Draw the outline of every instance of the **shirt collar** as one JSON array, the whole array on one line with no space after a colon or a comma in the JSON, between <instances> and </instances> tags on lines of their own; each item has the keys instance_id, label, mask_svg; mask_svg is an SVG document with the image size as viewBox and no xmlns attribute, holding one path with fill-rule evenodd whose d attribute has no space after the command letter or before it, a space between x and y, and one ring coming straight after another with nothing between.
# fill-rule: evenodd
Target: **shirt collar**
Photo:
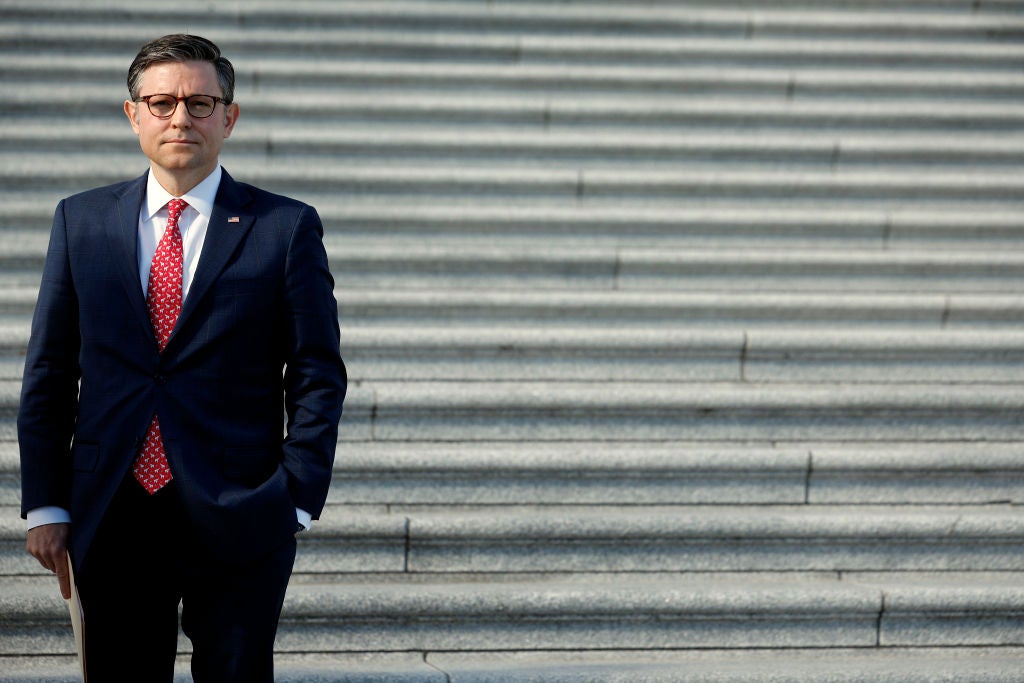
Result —
<instances>
[{"instance_id":1,"label":"shirt collar","mask_svg":"<svg viewBox=\"0 0 1024 683\"><path fill-rule=\"evenodd\" d=\"M214 171L188 192L180 197L184 200L201 215L209 219L212 215L214 203L222 176L222 167L218 164ZM146 193L142 208L142 220L151 220L174 197L163 188L155 178L153 173L149 172L147 180Z\"/></svg>"}]
</instances>

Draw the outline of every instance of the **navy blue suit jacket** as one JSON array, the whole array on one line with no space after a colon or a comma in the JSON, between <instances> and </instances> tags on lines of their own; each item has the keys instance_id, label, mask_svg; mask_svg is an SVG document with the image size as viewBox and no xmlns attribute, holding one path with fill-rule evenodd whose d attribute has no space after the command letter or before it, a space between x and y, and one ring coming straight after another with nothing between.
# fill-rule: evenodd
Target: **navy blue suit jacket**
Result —
<instances>
[{"instance_id":1,"label":"navy blue suit jacket","mask_svg":"<svg viewBox=\"0 0 1024 683\"><path fill-rule=\"evenodd\" d=\"M132 465L153 412L158 414L170 468L189 520L214 556L240 564L280 545L296 530L296 506L318 517L325 505L347 377L340 355L337 307L317 214L312 207L235 181L224 172L199 264L179 318L163 355L158 352L148 316L137 259L138 220L147 176L65 198L57 207L29 344L18 421L22 482L22 513L49 504L70 509L72 520L71 550L76 565L80 566L107 506Z\"/></svg>"}]
</instances>

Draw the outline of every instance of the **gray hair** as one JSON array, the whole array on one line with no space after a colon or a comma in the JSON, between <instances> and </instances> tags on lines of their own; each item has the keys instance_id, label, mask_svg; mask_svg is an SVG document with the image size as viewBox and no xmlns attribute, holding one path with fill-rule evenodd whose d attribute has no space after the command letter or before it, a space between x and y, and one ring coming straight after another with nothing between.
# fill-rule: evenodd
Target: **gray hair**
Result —
<instances>
[{"instance_id":1,"label":"gray hair","mask_svg":"<svg viewBox=\"0 0 1024 683\"><path fill-rule=\"evenodd\" d=\"M127 83L131 99L137 101L144 71L150 66L158 63L198 61L210 62L215 68L225 104L233 102L235 74L231 62L222 56L219 48L210 40L197 36L185 34L170 34L143 45L129 68Z\"/></svg>"}]
</instances>

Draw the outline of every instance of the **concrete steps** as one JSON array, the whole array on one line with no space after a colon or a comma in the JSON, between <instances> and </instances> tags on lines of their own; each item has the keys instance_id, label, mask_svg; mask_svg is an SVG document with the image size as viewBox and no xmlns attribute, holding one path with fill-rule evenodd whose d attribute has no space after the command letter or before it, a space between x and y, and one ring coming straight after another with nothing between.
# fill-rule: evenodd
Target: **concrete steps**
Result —
<instances>
[{"instance_id":1,"label":"concrete steps","mask_svg":"<svg viewBox=\"0 0 1024 683\"><path fill-rule=\"evenodd\" d=\"M602 442L582 441L564 442L384 442L340 444L330 505L357 506L353 510L378 514L410 505L425 511L444 512L445 506L524 505L588 505L641 506L734 505L816 505L951 506L1018 505L1024 497L1024 471L1017 442L897 441L868 443L802 442L662 442L654 441ZM11 441L0 444L0 505L16 506L20 497L16 449ZM19 539L18 522L8 519L9 539Z\"/></svg>"},{"instance_id":2,"label":"concrete steps","mask_svg":"<svg viewBox=\"0 0 1024 683\"><path fill-rule=\"evenodd\" d=\"M750 202L731 210L727 202L691 201L659 206L650 204L627 210L610 204L602 206L563 206L532 201L528 205L495 200L490 203L426 198L414 202L393 196L386 207L366 198L344 198L320 194L318 210L324 222L336 227L325 237L336 253L355 241L359 244L399 242L411 246L420 242L444 246L509 246L515 248L541 240L557 248L572 245L735 249L756 247L775 248L875 248L972 251L1019 248L1024 237L1015 208L965 203L946 207L853 205L836 202L803 202L801 206L781 207ZM46 242L54 207L42 203L55 193L29 190L6 194L0 189L0 201L8 210L0 219L6 244L22 259L28 252L36 262Z\"/></svg>"},{"instance_id":3,"label":"concrete steps","mask_svg":"<svg viewBox=\"0 0 1024 683\"><path fill-rule=\"evenodd\" d=\"M819 511L808 505L796 508L664 508L647 505L641 509L610 506L533 508L527 507L488 507L439 512L350 513L344 507L333 512L346 521L340 525L327 525L307 541L298 569L310 573L353 571L424 573L586 573L861 571L1021 571L1024 567L1024 552L1020 551L1024 525L1013 509L930 508L908 511L895 508L837 507ZM891 544L901 545L900 554L891 553Z\"/></svg>"},{"instance_id":4,"label":"concrete steps","mask_svg":"<svg viewBox=\"0 0 1024 683\"><path fill-rule=\"evenodd\" d=\"M279 637L279 681L1019 681L1024 658L1022 398L1024 195L1021 78L1024 3L1017 0L745 0L678 2L293 1L141 3L117 0L95 7L72 0L10 0L0 13L0 423L0 681L76 680L69 628L51 579L24 554L14 425L24 349L54 206L67 193L136 175L146 167L121 113L124 69L139 44L161 33L186 29L217 40L239 68L240 126L225 147L224 164L236 177L310 201L323 217L351 386L327 511L302 543ZM184 639L177 680L189 680Z\"/></svg>"},{"instance_id":5,"label":"concrete steps","mask_svg":"<svg viewBox=\"0 0 1024 683\"><path fill-rule=\"evenodd\" d=\"M408 289L420 290L441 289L639 292L741 292L817 293L835 291L873 293L1016 293L1024 284L1024 255L1010 251L925 251L837 248L801 249L674 249L646 247L512 245L502 246L390 244L372 243L328 244L328 254L339 290ZM0 287L36 287L49 235L41 231L30 234L0 257Z\"/></svg>"},{"instance_id":6,"label":"concrete steps","mask_svg":"<svg viewBox=\"0 0 1024 683\"><path fill-rule=\"evenodd\" d=\"M761 130L822 128L834 131L930 131L1019 133L1018 121L1023 107L1016 100L944 100L940 110L927 100L909 98L793 99L769 96L708 92L697 98L664 92L621 99L611 94L555 93L543 96L512 91L480 92L469 90L449 92L321 92L297 89L285 98L258 99L244 100L246 118L254 124L286 120L294 127L335 122L363 126L384 123L461 125L465 127L521 125L557 130L564 126L664 127L670 130ZM57 120L44 105L57 104L56 110L71 107L87 122L108 125L123 124L123 109L113 103L125 100L125 90L108 82L93 83L83 76L81 85L64 85L59 92L31 82L11 82L12 95L4 111L23 116L31 114L34 120Z\"/></svg>"},{"instance_id":7,"label":"concrete steps","mask_svg":"<svg viewBox=\"0 0 1024 683\"><path fill-rule=\"evenodd\" d=\"M311 641L319 642L322 650L348 652L410 651L490 651L497 640L520 650L566 649L571 650L714 648L909 647L991 647L1019 643L1019 616L1024 604L1018 577L1012 574L914 574L867 574L840 577L810 574L718 574L710 575L575 575L483 577L463 576L389 580L383 576L324 582L310 576L293 582L285 608L278 645L282 652L307 652ZM36 581L5 578L5 594L17 593L18 599L5 606L5 614L22 616L25 626L10 628L2 646L8 653L19 653L31 645L48 644L45 654L67 654L67 649L52 650L65 621L64 606ZM984 580L982 586L965 586L967 578Z\"/></svg>"},{"instance_id":8,"label":"concrete steps","mask_svg":"<svg viewBox=\"0 0 1024 683\"><path fill-rule=\"evenodd\" d=\"M1012 101L1024 78L1016 73L960 72L882 68L871 69L808 69L797 72L787 68L724 68L717 66L645 66L642 70L615 66L536 65L526 64L503 65L367 62L296 64L268 60L255 62L261 87L270 91L322 87L363 90L406 88L414 91L481 88L508 89L535 94L575 92L600 94L612 91L646 94L665 92L695 94L707 92L799 98L808 97L832 97L883 96L967 99L978 97ZM5 82L35 82L61 74L80 81L93 79L109 83L123 77L123 67L116 58L83 56L70 66L63 57L24 59L11 54L0 71Z\"/></svg>"},{"instance_id":9,"label":"concrete steps","mask_svg":"<svg viewBox=\"0 0 1024 683\"><path fill-rule=\"evenodd\" d=\"M461 441L523 440L560 441L587 439L616 441L655 440L835 440L886 441L899 439L948 440L1015 440L1023 437L1019 414L1024 407L1024 400L1013 384L938 385L934 384L781 384L777 386L728 383L617 382L614 393L597 382L390 382L357 383L351 390L343 423L346 441L456 440ZM0 385L0 432L8 439L13 434L18 382L2 381Z\"/></svg>"},{"instance_id":10,"label":"concrete steps","mask_svg":"<svg viewBox=\"0 0 1024 683\"><path fill-rule=\"evenodd\" d=\"M467 330L369 327L348 329L343 340L347 356L363 381L428 381L437 377L453 381L607 381L612 380L736 382L869 383L1013 383L1021 381L1020 332L939 331L848 333L753 331L612 330L550 329L540 332L513 327ZM8 342L0 341L0 379L18 379L22 368L26 322Z\"/></svg>"},{"instance_id":11,"label":"concrete steps","mask_svg":"<svg viewBox=\"0 0 1024 683\"><path fill-rule=\"evenodd\" d=\"M939 680L950 683L1009 683L1016 680L1013 670L1022 655L1018 648L889 648L879 651L852 648L830 650L826 660L819 649L746 650L741 659L732 651L717 650L548 652L507 653L369 653L328 655L279 653L276 679L285 683L446 683L510 681L541 681L631 683L638 681L668 683L751 683L767 680L791 683L819 683L824 680L845 683L930 683ZM76 681L75 663L70 656L49 656L11 662L7 680L19 683L35 682L42 671L49 681L60 683ZM180 658L176 683L189 681L187 658Z\"/></svg>"},{"instance_id":12,"label":"concrete steps","mask_svg":"<svg viewBox=\"0 0 1024 683\"><path fill-rule=\"evenodd\" d=\"M1024 524L1010 504L999 506L924 506L907 509L896 506L778 506L774 507L718 506L562 506L545 503L549 508L530 506L470 506L440 511L416 508L380 509L337 506L328 510L330 517L306 539L295 570L302 574L330 576L345 573L392 573L405 578L437 574L485 574L497 581L501 574L575 573L580 574L630 573L640 575L661 572L853 572L876 571L919 572L1019 572L1024 570ZM46 578L33 559L22 554L4 558L3 573ZM23 530L4 525L5 556L20 545Z\"/></svg>"},{"instance_id":13,"label":"concrete steps","mask_svg":"<svg viewBox=\"0 0 1024 683\"><path fill-rule=\"evenodd\" d=\"M468 129L440 125L414 131L398 124L339 128L311 121L298 130L269 130L269 122L255 121L250 130L241 129L231 136L231 157L242 162L259 157L274 165L287 165L297 159L315 158L326 164L349 158L374 163L486 166L499 160L503 165L537 164L574 167L582 163L608 168L639 163L659 165L715 163L730 164L788 164L798 167L860 167L866 164L892 164L898 167L928 165L940 167L967 163L1018 166L1024 161L1024 136L1009 134L995 141L990 134L966 131L954 137L943 133L883 134L869 131L853 134L827 130L796 132L787 130L741 131L713 134L683 130L659 133L628 129L538 131L524 127L504 130ZM4 132L7 152L67 153L66 148L74 141L80 153L102 150L106 153L136 154L137 142L125 136L125 121L98 119L87 140L79 141L73 131L55 131L47 124L9 126Z\"/></svg>"},{"instance_id":14,"label":"concrete steps","mask_svg":"<svg viewBox=\"0 0 1024 683\"><path fill-rule=\"evenodd\" d=\"M559 441L586 438L617 441L642 439L837 440L948 439L1016 439L1021 437L1019 390L1009 385L841 385L835 386L788 384L777 386L725 384L617 383L613 393L601 384L570 382L556 384L532 383L427 382L411 384L379 382L357 388L351 396L346 424L348 440L504 440L535 439Z\"/></svg>"},{"instance_id":15,"label":"concrete steps","mask_svg":"<svg viewBox=\"0 0 1024 683\"><path fill-rule=\"evenodd\" d=\"M823 3L787 2L776 4L763 2L697 3L688 7L671 2L657 2L638 7L597 1L568 2L555 6L541 2L359 2L348 0L330 5L308 0L296 2L285 9L272 0L250 3L242 13L234 6L215 5L195 0L174 8L118 2L105 3L105 7L85 9L70 0L54 0L32 3L23 1L10 3L7 13L12 19L53 18L48 12L60 9L62 20L85 19L94 22L123 21L125 9L131 9L134 21L205 21L216 27L277 28L298 27L320 30L341 26L363 29L413 27L418 30L457 29L465 33L489 33L497 29L526 34L569 31L618 35L715 35L721 33L737 38L778 34L788 37L795 33L829 37L867 33L898 39L910 34L944 40L958 37L1008 39L1018 36L1021 22L1019 1L973 2L969 0L895 3L883 6L875 0L855 5L840 1Z\"/></svg>"},{"instance_id":16,"label":"concrete steps","mask_svg":"<svg viewBox=\"0 0 1024 683\"><path fill-rule=\"evenodd\" d=\"M247 57L271 55L284 58L312 50L319 59L414 59L425 62L459 60L487 64L679 64L744 64L753 61L760 65L800 66L810 62L822 66L852 68L893 64L908 67L974 68L1013 71L1023 52L1012 40L996 44L980 44L966 39L945 41L943 45L921 38L896 43L879 37L845 36L824 42L817 36L792 35L775 37L767 34L755 42L743 43L730 38L697 35L669 36L570 35L553 33L523 36L510 30L485 33L458 33L445 26L428 34L414 29L355 28L339 26L320 28L317 32L318 44L310 45L309 28L284 27L248 30L244 40L228 38L220 43L223 49ZM1 32L7 46L33 50L61 49L72 39L80 52L101 54L116 50L128 52L139 47L133 39L111 25L50 21L42 25L35 18L8 22ZM166 23L139 21L135 30L158 34Z\"/></svg>"},{"instance_id":17,"label":"concrete steps","mask_svg":"<svg viewBox=\"0 0 1024 683\"><path fill-rule=\"evenodd\" d=\"M335 466L336 487L329 500L333 504L389 505L506 505L524 503L539 505L800 505L975 505L1020 503L1024 481L1017 443L901 442L862 444L783 442L779 444L723 442L604 442L580 441L561 443L523 441L470 443L406 443L342 444L343 462Z\"/></svg>"},{"instance_id":18,"label":"concrete steps","mask_svg":"<svg viewBox=\"0 0 1024 683\"><path fill-rule=\"evenodd\" d=\"M830 173L797 169L732 168L717 170L695 166L669 171L631 168L580 170L550 168L545 170L510 167L452 167L367 165L359 167L306 167L268 164L258 159L234 159L233 172L281 192L303 191L357 197L451 197L465 194L514 201L648 201L670 203L681 198L712 200L766 200L871 202L884 206L899 202L935 202L939 205L960 202L995 202L1018 208L1024 195L1024 182L1005 169L960 172L937 170L925 167L884 170L836 170ZM83 191L92 183L112 184L128 168L138 168L137 155L108 155L110 165L98 169L84 156L77 160L41 153L26 159L24 155L0 156L0 179L9 190L57 187ZM54 168L59 160L64 167L61 173Z\"/></svg>"},{"instance_id":19,"label":"concrete steps","mask_svg":"<svg viewBox=\"0 0 1024 683\"><path fill-rule=\"evenodd\" d=\"M716 327L772 328L781 325L842 330L867 325L883 329L905 329L1014 328L1024 316L1024 299L1017 295L1001 294L954 295L928 294L821 294L725 293L580 292L568 291L514 293L506 291L471 293L442 290L380 292L361 290L343 291L342 312L355 325L435 326L458 321L472 330L482 325L532 326L536 325L615 326L619 328L686 327L693 329ZM35 302L35 287L8 287L0 314L14 314L24 324Z\"/></svg>"}]
</instances>

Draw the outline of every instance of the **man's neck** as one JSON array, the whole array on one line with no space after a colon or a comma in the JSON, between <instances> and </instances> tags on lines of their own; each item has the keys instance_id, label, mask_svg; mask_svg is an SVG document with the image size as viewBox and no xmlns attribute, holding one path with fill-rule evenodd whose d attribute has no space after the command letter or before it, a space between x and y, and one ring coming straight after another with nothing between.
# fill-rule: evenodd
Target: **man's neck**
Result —
<instances>
[{"instance_id":1,"label":"man's neck","mask_svg":"<svg viewBox=\"0 0 1024 683\"><path fill-rule=\"evenodd\" d=\"M170 173L154 165L151 165L151 172L156 181L169 193L175 197L180 197L187 193L208 177L216 167L200 169L190 169L175 173Z\"/></svg>"}]
</instances>

